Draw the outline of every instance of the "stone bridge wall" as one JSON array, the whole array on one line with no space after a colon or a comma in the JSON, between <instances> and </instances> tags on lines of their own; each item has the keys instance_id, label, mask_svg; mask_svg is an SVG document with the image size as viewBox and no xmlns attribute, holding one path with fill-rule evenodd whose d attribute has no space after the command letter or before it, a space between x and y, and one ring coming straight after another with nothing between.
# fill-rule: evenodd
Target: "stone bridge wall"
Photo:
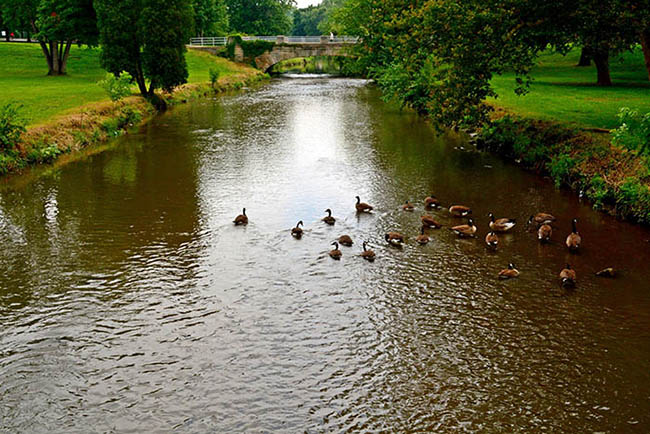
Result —
<instances>
[{"instance_id":1,"label":"stone bridge wall","mask_svg":"<svg viewBox=\"0 0 650 434\"><path fill-rule=\"evenodd\" d=\"M339 43L325 43L323 44L276 44L271 51L268 51L258 56L253 60L257 68L265 72L269 70L272 66L281 61L301 57L326 56L348 56L348 50L351 44Z\"/></svg>"}]
</instances>

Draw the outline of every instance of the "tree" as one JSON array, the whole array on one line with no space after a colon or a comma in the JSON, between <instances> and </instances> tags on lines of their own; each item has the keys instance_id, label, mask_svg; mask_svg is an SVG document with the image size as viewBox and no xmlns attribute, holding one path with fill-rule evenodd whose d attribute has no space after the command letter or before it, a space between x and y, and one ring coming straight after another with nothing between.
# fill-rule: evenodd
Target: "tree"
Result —
<instances>
[{"instance_id":1,"label":"tree","mask_svg":"<svg viewBox=\"0 0 650 434\"><path fill-rule=\"evenodd\" d=\"M213 36L221 36L226 35L228 28L228 19L227 8L224 0L193 0L192 4L194 12L194 22L195 34L202 37L206 35Z\"/></svg>"},{"instance_id":2,"label":"tree","mask_svg":"<svg viewBox=\"0 0 650 434\"><path fill-rule=\"evenodd\" d=\"M295 4L294 0L226 0L227 3L231 29L237 32L254 35L272 35L289 34L292 27L291 11Z\"/></svg>"},{"instance_id":3,"label":"tree","mask_svg":"<svg viewBox=\"0 0 650 434\"><path fill-rule=\"evenodd\" d=\"M153 96L155 89L159 88L170 90L186 81L188 73L184 54L186 50L185 45L192 30L192 8L189 0L95 0L102 52L100 58L102 66L108 71L116 75L124 71L131 74L143 96Z\"/></svg>"},{"instance_id":4,"label":"tree","mask_svg":"<svg viewBox=\"0 0 650 434\"><path fill-rule=\"evenodd\" d=\"M325 18L326 9L321 5L299 9L295 9L293 13L293 24L292 35L320 35L321 33L319 25Z\"/></svg>"}]
</instances>

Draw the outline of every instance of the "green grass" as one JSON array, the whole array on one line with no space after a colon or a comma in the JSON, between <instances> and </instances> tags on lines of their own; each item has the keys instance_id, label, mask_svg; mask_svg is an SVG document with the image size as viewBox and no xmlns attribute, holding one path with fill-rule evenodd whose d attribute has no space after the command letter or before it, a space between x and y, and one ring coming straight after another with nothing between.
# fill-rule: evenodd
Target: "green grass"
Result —
<instances>
[{"instance_id":1,"label":"green grass","mask_svg":"<svg viewBox=\"0 0 650 434\"><path fill-rule=\"evenodd\" d=\"M515 94L514 74L505 74L494 78L492 84L500 97L488 101L522 116L538 119L551 120L572 123L582 127L614 128L618 125L616 116L620 107L628 107L645 113L650 112L650 83L644 64L643 55L640 48L631 53L627 51L622 57L622 61L611 59L611 73L614 87L600 87L595 85L596 77L595 67L576 67L580 53L577 49L564 56L553 53L545 53L540 56L538 64L532 72L533 82L528 94L520 97Z\"/></svg>"},{"instance_id":2,"label":"green grass","mask_svg":"<svg viewBox=\"0 0 650 434\"><path fill-rule=\"evenodd\" d=\"M0 43L0 105L13 102L23 105L22 113L30 125L38 124L60 114L85 104L109 99L107 95L96 83L104 77L106 73L99 65L99 48L73 47L69 59L67 76L47 77L47 65L39 45L35 44L7 43ZM241 72L241 66L207 53L190 50L187 54L187 58L190 83L209 82L209 68L217 68L223 76Z\"/></svg>"}]
</instances>

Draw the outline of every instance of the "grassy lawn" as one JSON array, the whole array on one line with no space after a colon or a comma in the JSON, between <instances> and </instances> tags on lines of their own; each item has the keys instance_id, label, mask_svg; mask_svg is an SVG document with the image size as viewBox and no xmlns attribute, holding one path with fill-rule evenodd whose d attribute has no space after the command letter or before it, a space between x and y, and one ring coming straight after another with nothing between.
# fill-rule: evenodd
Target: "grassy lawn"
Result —
<instances>
[{"instance_id":1,"label":"grassy lawn","mask_svg":"<svg viewBox=\"0 0 650 434\"><path fill-rule=\"evenodd\" d=\"M99 49L73 47L70 56L67 75L59 77L48 77L46 62L39 45L35 44L9 43L0 43L0 106L13 101L23 106L23 114L28 120L30 126L47 120L56 115L82 105L107 99L106 93L95 83L104 78L106 73L99 65ZM207 53L189 50L187 56L190 83L209 82L209 68L216 68L225 76L241 72L245 68Z\"/></svg>"},{"instance_id":2,"label":"grassy lawn","mask_svg":"<svg viewBox=\"0 0 650 434\"><path fill-rule=\"evenodd\" d=\"M613 128L617 126L616 115L620 107L629 107L645 113L650 111L650 82L644 64L643 55L639 47L634 53L624 53L622 61L611 59L611 73L614 86L609 88L595 86L596 72L595 67L574 67L578 62L580 51L575 49L566 56L552 53L544 53L532 73L534 79L529 93L521 98L514 94L514 74L506 74L494 78L492 82L499 96L496 100L490 99L491 103L526 117L574 123L583 127Z\"/></svg>"}]
</instances>

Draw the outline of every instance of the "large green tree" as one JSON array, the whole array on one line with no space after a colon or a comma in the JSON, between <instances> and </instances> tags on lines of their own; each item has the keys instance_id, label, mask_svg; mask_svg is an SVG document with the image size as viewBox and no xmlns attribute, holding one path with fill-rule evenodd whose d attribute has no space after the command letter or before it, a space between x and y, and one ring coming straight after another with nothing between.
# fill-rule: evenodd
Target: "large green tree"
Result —
<instances>
[{"instance_id":1,"label":"large green tree","mask_svg":"<svg viewBox=\"0 0 650 434\"><path fill-rule=\"evenodd\" d=\"M188 75L185 57L185 46L192 30L192 9L190 0L95 0L95 7L97 12L102 52L100 59L103 67L117 76L123 71L129 72L137 84L141 93L146 96L152 96L157 88L169 90L186 81Z\"/></svg>"},{"instance_id":2,"label":"large green tree","mask_svg":"<svg viewBox=\"0 0 650 434\"><path fill-rule=\"evenodd\" d=\"M193 0L192 4L194 11L194 24L195 34L199 36L222 36L227 34L228 30L228 14L225 0Z\"/></svg>"},{"instance_id":3,"label":"large green tree","mask_svg":"<svg viewBox=\"0 0 650 434\"><path fill-rule=\"evenodd\" d=\"M231 29L237 32L253 35L272 35L289 34L292 27L292 19L291 14L292 8L295 4L294 0L226 0Z\"/></svg>"}]
</instances>

